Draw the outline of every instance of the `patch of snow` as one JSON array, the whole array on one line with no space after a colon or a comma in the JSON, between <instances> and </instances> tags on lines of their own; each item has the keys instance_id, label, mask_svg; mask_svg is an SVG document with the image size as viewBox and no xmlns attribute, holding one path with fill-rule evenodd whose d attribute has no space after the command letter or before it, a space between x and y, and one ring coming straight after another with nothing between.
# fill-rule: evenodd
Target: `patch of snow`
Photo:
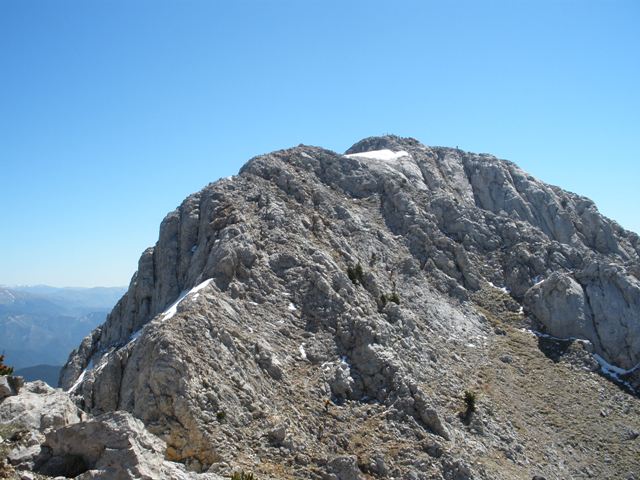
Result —
<instances>
[{"instance_id":1,"label":"patch of snow","mask_svg":"<svg viewBox=\"0 0 640 480\"><path fill-rule=\"evenodd\" d=\"M102 362L96 367L94 371L94 375L96 375L101 371L103 370L106 365L107 365L108 361L105 359L104 361L100 361Z\"/></svg>"},{"instance_id":2,"label":"patch of snow","mask_svg":"<svg viewBox=\"0 0 640 480\"><path fill-rule=\"evenodd\" d=\"M76 381L67 392L70 393L76 390L78 387L82 382L87 371L88 371L89 367L88 367L86 368L85 368Z\"/></svg>"},{"instance_id":3,"label":"patch of snow","mask_svg":"<svg viewBox=\"0 0 640 480\"><path fill-rule=\"evenodd\" d=\"M605 360L598 354L594 354L594 357L601 367L604 373L614 376L629 374L640 368L640 363L630 369L626 369L626 370L616 366L609 363Z\"/></svg>"},{"instance_id":4,"label":"patch of snow","mask_svg":"<svg viewBox=\"0 0 640 480\"><path fill-rule=\"evenodd\" d=\"M252 305L257 306L259 305L257 302L252 301L248 302L248 303Z\"/></svg>"},{"instance_id":5,"label":"patch of snow","mask_svg":"<svg viewBox=\"0 0 640 480\"><path fill-rule=\"evenodd\" d=\"M161 321L165 321L173 317L177 312L177 308L180 303L188 296L201 290L207 286L211 283L212 279L211 278L202 282L188 291L182 292L174 303L169 306L169 308L162 313Z\"/></svg>"},{"instance_id":6,"label":"patch of snow","mask_svg":"<svg viewBox=\"0 0 640 480\"><path fill-rule=\"evenodd\" d=\"M351 364L348 361L347 356L341 356L340 359L340 363L349 367L350 368L351 368Z\"/></svg>"},{"instance_id":7,"label":"patch of snow","mask_svg":"<svg viewBox=\"0 0 640 480\"><path fill-rule=\"evenodd\" d=\"M609 363L602 357L598 354L594 353L592 355L599 365L603 374L619 383L624 385L632 391L635 391L632 385L620 378L623 375L632 373L640 368L640 363L631 368L626 370ZM592 344L589 340L573 337L562 338L543 333L530 329L522 329L522 331L532 334L537 337L547 338L560 341L576 341L588 345Z\"/></svg>"},{"instance_id":8,"label":"patch of snow","mask_svg":"<svg viewBox=\"0 0 640 480\"><path fill-rule=\"evenodd\" d=\"M394 152L388 149L383 149L381 150L377 150L352 154L345 155L346 157L353 158L366 158L382 160L389 161L395 160L405 156L409 156L409 153L403 150L402 151Z\"/></svg>"},{"instance_id":9,"label":"patch of snow","mask_svg":"<svg viewBox=\"0 0 640 480\"><path fill-rule=\"evenodd\" d=\"M127 345L128 345L136 341L140 336L142 332L143 328L143 327L139 329L131 334L128 341Z\"/></svg>"},{"instance_id":10,"label":"patch of snow","mask_svg":"<svg viewBox=\"0 0 640 480\"><path fill-rule=\"evenodd\" d=\"M291 311L296 311L297 309L295 305L291 302L290 302L288 306L288 310Z\"/></svg>"},{"instance_id":11,"label":"patch of snow","mask_svg":"<svg viewBox=\"0 0 640 480\"><path fill-rule=\"evenodd\" d=\"M538 285L544 281L544 278L540 275L537 276L533 278L534 286Z\"/></svg>"},{"instance_id":12,"label":"patch of snow","mask_svg":"<svg viewBox=\"0 0 640 480\"><path fill-rule=\"evenodd\" d=\"M307 357L306 352L304 346L306 344L302 343L299 347L299 351L302 359L305 360L307 360Z\"/></svg>"},{"instance_id":13,"label":"patch of snow","mask_svg":"<svg viewBox=\"0 0 640 480\"><path fill-rule=\"evenodd\" d=\"M197 249L197 245L194 244L191 248L191 250L190 248L191 253L195 253L195 252Z\"/></svg>"},{"instance_id":14,"label":"patch of snow","mask_svg":"<svg viewBox=\"0 0 640 480\"><path fill-rule=\"evenodd\" d=\"M586 345L590 345L592 343L588 340L577 337L567 337L565 338L557 337L531 329L526 329L527 328L520 330L526 333L529 333L537 337L546 338L558 341L576 341L582 343Z\"/></svg>"},{"instance_id":15,"label":"patch of snow","mask_svg":"<svg viewBox=\"0 0 640 480\"><path fill-rule=\"evenodd\" d=\"M506 294L510 294L510 290L505 287L499 287L492 283L493 282L488 281L487 283L493 288L501 291Z\"/></svg>"},{"instance_id":16,"label":"patch of snow","mask_svg":"<svg viewBox=\"0 0 640 480\"><path fill-rule=\"evenodd\" d=\"M620 378L622 374L623 375L632 373L640 368L640 362L632 368L627 370L621 368L611 364L604 360L601 356L597 354L593 354L594 359L597 361L600 366L602 373L612 379L624 385L632 391L636 391L635 390L632 385Z\"/></svg>"}]
</instances>

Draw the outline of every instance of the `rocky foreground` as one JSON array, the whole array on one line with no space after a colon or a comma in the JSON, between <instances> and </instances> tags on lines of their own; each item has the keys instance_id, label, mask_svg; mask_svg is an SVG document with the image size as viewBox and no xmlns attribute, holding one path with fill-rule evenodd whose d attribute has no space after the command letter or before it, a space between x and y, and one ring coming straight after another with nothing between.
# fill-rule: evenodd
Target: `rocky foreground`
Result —
<instances>
[{"instance_id":1,"label":"rocky foreground","mask_svg":"<svg viewBox=\"0 0 640 480\"><path fill-rule=\"evenodd\" d=\"M162 222L157 246L144 251L129 289L105 322L73 351L60 377L65 392L30 383L0 401L0 422L8 432L2 444L8 475L61 475L79 478L217 478L252 474L259 479L501 479L640 478L640 368L640 239L600 214L590 200L540 182L507 161L447 148L427 147L412 139L391 136L363 139L343 155L316 147L301 146L253 158L235 177L214 183L188 198Z\"/></svg>"}]
</instances>

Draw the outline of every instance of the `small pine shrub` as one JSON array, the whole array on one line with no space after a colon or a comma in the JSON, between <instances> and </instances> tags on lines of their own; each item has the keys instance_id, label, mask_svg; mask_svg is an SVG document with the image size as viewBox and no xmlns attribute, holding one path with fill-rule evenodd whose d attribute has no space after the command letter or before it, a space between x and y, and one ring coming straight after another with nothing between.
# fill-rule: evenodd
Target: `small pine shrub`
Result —
<instances>
[{"instance_id":1,"label":"small pine shrub","mask_svg":"<svg viewBox=\"0 0 640 480\"><path fill-rule=\"evenodd\" d=\"M385 294L381 294L380 299L381 308L384 308L386 306L387 302L387 296L386 298Z\"/></svg>"},{"instance_id":2,"label":"small pine shrub","mask_svg":"<svg viewBox=\"0 0 640 480\"><path fill-rule=\"evenodd\" d=\"M226 412L222 410L221 410L216 413L216 417L218 421L222 423L226 418Z\"/></svg>"},{"instance_id":3,"label":"small pine shrub","mask_svg":"<svg viewBox=\"0 0 640 480\"><path fill-rule=\"evenodd\" d=\"M466 415L470 415L472 413L476 411L476 405L477 395L475 392L467 390L464 394L464 400L466 407Z\"/></svg>"},{"instance_id":4,"label":"small pine shrub","mask_svg":"<svg viewBox=\"0 0 640 480\"><path fill-rule=\"evenodd\" d=\"M347 275L354 285L361 284L363 283L364 273L363 268L359 262L355 267L347 267Z\"/></svg>"},{"instance_id":5,"label":"small pine shrub","mask_svg":"<svg viewBox=\"0 0 640 480\"><path fill-rule=\"evenodd\" d=\"M10 367L4 364L4 360L5 356L4 355L0 355L0 376L11 375L13 372L13 367Z\"/></svg>"},{"instance_id":6,"label":"small pine shrub","mask_svg":"<svg viewBox=\"0 0 640 480\"><path fill-rule=\"evenodd\" d=\"M257 480L257 478L253 473L241 471L242 472L234 472L231 477L231 480Z\"/></svg>"},{"instance_id":7,"label":"small pine shrub","mask_svg":"<svg viewBox=\"0 0 640 480\"><path fill-rule=\"evenodd\" d=\"M395 291L390 294L381 294L379 301L379 305L380 309L384 309L384 308L388 302L392 302L398 304L399 306L400 302L400 299L397 293Z\"/></svg>"}]
</instances>

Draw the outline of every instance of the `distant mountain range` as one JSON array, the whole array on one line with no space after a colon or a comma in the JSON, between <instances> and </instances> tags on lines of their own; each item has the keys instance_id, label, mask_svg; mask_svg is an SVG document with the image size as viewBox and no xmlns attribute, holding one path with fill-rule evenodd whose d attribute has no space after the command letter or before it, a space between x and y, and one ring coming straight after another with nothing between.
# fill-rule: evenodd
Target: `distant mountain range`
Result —
<instances>
[{"instance_id":1,"label":"distant mountain range","mask_svg":"<svg viewBox=\"0 0 640 480\"><path fill-rule=\"evenodd\" d=\"M14 375L21 376L27 381L42 380L51 385L55 386L58 382L59 373L61 369L61 366L47 365L37 365L20 369L14 371Z\"/></svg>"},{"instance_id":2,"label":"distant mountain range","mask_svg":"<svg viewBox=\"0 0 640 480\"><path fill-rule=\"evenodd\" d=\"M6 355L6 363L12 366L18 371L32 366L35 370L27 370L29 379L42 379L50 383L53 370L64 364L70 352L84 336L105 320L107 314L126 290L124 287L62 288L40 285L34 286L0 287L0 352Z\"/></svg>"}]
</instances>

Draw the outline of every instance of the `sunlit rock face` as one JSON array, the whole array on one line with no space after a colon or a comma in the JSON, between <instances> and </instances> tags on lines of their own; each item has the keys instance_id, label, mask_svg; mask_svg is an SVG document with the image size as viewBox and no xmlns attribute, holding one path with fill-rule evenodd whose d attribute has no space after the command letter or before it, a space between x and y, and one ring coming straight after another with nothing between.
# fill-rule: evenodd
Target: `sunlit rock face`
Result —
<instances>
[{"instance_id":1,"label":"sunlit rock face","mask_svg":"<svg viewBox=\"0 0 640 480\"><path fill-rule=\"evenodd\" d=\"M385 136L360 140L343 155L317 147L299 146L250 159L237 176L215 182L187 199L163 220L157 245L143 252L128 291L103 324L73 352L61 376L61 384L93 415L124 409L143 422L148 430L167 442L166 459L185 463L191 470L229 473L236 466L258 471L266 478L465 478L514 478L502 462L512 462L532 476L546 473L536 458L544 453L537 434L522 434L496 400L494 409L487 399L497 394L490 381L499 369L514 369L521 353L531 365L546 358L535 346L536 338L520 329L539 330L556 337L588 339L590 352L573 352L584 361L591 352L622 370L631 370L640 360L640 297L638 236L599 214L591 200L540 182L509 161L449 148L425 146L413 139ZM576 475L580 459L561 449L547 451L550 465L564 464L566 476ZM471 413L461 398L466 390L478 391L483 413ZM572 375L544 362L542 367L572 385ZM495 454L501 458L496 463L478 461ZM403 460L389 452L404 450Z\"/></svg>"}]
</instances>

